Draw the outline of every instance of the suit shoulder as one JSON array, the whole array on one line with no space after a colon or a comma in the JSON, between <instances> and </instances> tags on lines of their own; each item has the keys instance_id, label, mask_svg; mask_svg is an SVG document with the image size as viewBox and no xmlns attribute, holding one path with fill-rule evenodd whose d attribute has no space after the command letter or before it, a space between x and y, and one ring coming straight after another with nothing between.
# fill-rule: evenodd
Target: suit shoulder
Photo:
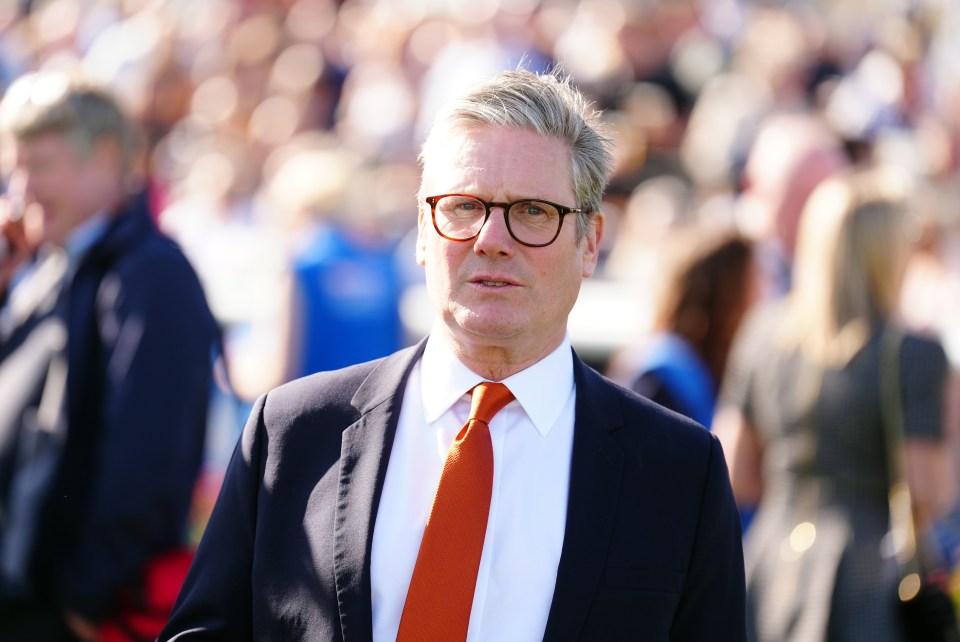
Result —
<instances>
[{"instance_id":1,"label":"suit shoulder","mask_svg":"<svg viewBox=\"0 0 960 642\"><path fill-rule=\"evenodd\" d=\"M628 452L643 453L656 452L657 457L669 465L684 467L690 464L697 466L709 459L717 438L706 428L692 419L658 404L599 375L608 392L610 401L616 404L620 413L619 422L621 427L612 434Z\"/></svg>"},{"instance_id":2,"label":"suit shoulder","mask_svg":"<svg viewBox=\"0 0 960 642\"><path fill-rule=\"evenodd\" d=\"M421 353L423 346L422 342L382 358L350 366L337 370L320 372L303 377L283 385L268 393L264 398L263 413L268 426L291 425L304 419L324 419L325 424L332 422L345 427L380 404L392 401L396 403L402 398L406 380L413 365Z\"/></svg>"},{"instance_id":3,"label":"suit shoulder","mask_svg":"<svg viewBox=\"0 0 960 642\"><path fill-rule=\"evenodd\" d=\"M156 230L151 229L118 251L111 269L116 272L139 278L162 281L178 278L182 280L197 281L196 273L189 260L175 241Z\"/></svg>"},{"instance_id":4,"label":"suit shoulder","mask_svg":"<svg viewBox=\"0 0 960 642\"><path fill-rule=\"evenodd\" d=\"M293 380L274 389L267 394L264 413L268 416L279 415L287 417L333 410L343 412L352 411L351 400L360 386L383 359L379 359L337 370L319 372Z\"/></svg>"},{"instance_id":5,"label":"suit shoulder","mask_svg":"<svg viewBox=\"0 0 960 642\"><path fill-rule=\"evenodd\" d=\"M638 425L643 425L654 431L668 431L672 436L677 433L690 435L696 438L701 438L709 432L704 426L689 417L667 408L632 390L623 387L608 379L602 378L615 396L620 399L620 406L622 410L625 426Z\"/></svg>"}]
</instances>

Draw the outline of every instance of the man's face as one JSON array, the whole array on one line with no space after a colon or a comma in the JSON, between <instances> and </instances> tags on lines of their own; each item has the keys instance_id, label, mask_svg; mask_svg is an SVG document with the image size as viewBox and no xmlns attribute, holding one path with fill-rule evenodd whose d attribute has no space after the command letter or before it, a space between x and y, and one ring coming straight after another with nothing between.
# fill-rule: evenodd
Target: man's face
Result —
<instances>
[{"instance_id":1,"label":"man's face","mask_svg":"<svg viewBox=\"0 0 960 642\"><path fill-rule=\"evenodd\" d=\"M85 159L80 156L70 144L65 134L54 132L40 134L14 143L15 164L11 181L21 185L24 192L23 196L28 204L33 204L42 210L44 240L59 245L63 244L72 230L95 213L98 209L97 202L101 198L103 167L99 167L95 155Z\"/></svg>"},{"instance_id":2,"label":"man's face","mask_svg":"<svg viewBox=\"0 0 960 642\"><path fill-rule=\"evenodd\" d=\"M602 231L602 218L598 213L578 246L576 214L566 216L557 239L546 247L527 247L512 239L506 227L503 208L495 208L477 238L464 242L445 240L434 229L428 205L420 208L417 262L425 267L428 292L457 349L465 351L490 348L504 349L519 360L534 362L557 347L566 333L567 317L576 300L582 279L591 275L596 267L598 246ZM435 148L424 169L423 188L425 196L453 193L471 194L487 201L510 202L525 198L538 198L570 207L578 207L573 193L570 151L563 142L528 131L477 125L457 131Z\"/></svg>"}]
</instances>

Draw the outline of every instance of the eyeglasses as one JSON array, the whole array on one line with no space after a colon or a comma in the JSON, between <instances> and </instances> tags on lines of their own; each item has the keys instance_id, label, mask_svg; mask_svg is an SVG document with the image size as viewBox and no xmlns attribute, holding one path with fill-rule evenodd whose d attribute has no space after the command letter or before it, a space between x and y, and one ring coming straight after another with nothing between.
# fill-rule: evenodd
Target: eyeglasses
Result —
<instances>
[{"instance_id":1,"label":"eyeglasses","mask_svg":"<svg viewBox=\"0 0 960 642\"><path fill-rule=\"evenodd\" d=\"M446 194L424 198L431 208L433 224L438 234L446 239L454 241L468 241L477 237L490 215L492 208L498 207L503 209L507 229L514 240L529 247L542 247L552 244L559 235L564 217L569 214L588 213L586 209L571 208L538 199L526 199L509 203L487 202L475 196L463 194Z\"/></svg>"}]
</instances>

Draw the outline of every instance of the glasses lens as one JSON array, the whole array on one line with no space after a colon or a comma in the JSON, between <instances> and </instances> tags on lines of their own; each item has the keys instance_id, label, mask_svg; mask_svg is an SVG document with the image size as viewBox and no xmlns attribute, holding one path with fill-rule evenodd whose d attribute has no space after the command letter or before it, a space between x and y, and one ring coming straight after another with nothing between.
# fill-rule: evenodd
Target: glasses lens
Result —
<instances>
[{"instance_id":1,"label":"glasses lens","mask_svg":"<svg viewBox=\"0 0 960 642\"><path fill-rule=\"evenodd\" d=\"M513 204L509 212L509 222L512 233L521 242L533 245L549 244L555 237L561 222L561 217L556 207L543 201L529 200Z\"/></svg>"},{"instance_id":2,"label":"glasses lens","mask_svg":"<svg viewBox=\"0 0 960 642\"><path fill-rule=\"evenodd\" d=\"M435 207L435 223L440 234L448 238L465 240L471 238L477 234L482 226L485 218L486 209L483 203L477 199L465 196L455 196L446 196L438 200Z\"/></svg>"}]
</instances>

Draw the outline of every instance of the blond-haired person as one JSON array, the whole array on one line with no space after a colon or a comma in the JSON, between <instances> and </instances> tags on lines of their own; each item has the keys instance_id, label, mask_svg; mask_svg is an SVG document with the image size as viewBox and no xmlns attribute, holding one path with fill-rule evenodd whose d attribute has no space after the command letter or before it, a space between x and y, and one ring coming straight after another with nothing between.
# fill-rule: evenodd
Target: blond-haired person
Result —
<instances>
[{"instance_id":1,"label":"blond-haired person","mask_svg":"<svg viewBox=\"0 0 960 642\"><path fill-rule=\"evenodd\" d=\"M911 182L898 172L876 168L860 170L827 180L814 191L800 222L793 289L785 301L761 309L746 322L734 349L714 426L724 445L738 502L760 505L745 542L748 595L748 625L751 638L760 641L863 640L896 642L903 639L895 607L896 566L882 545L889 522L888 421L902 419L907 476L920 520L949 508L953 497L941 416L946 372L945 353L937 341L899 332L894 314L911 236ZM903 412L894 417L884 388L897 388Z\"/></svg>"}]
</instances>

